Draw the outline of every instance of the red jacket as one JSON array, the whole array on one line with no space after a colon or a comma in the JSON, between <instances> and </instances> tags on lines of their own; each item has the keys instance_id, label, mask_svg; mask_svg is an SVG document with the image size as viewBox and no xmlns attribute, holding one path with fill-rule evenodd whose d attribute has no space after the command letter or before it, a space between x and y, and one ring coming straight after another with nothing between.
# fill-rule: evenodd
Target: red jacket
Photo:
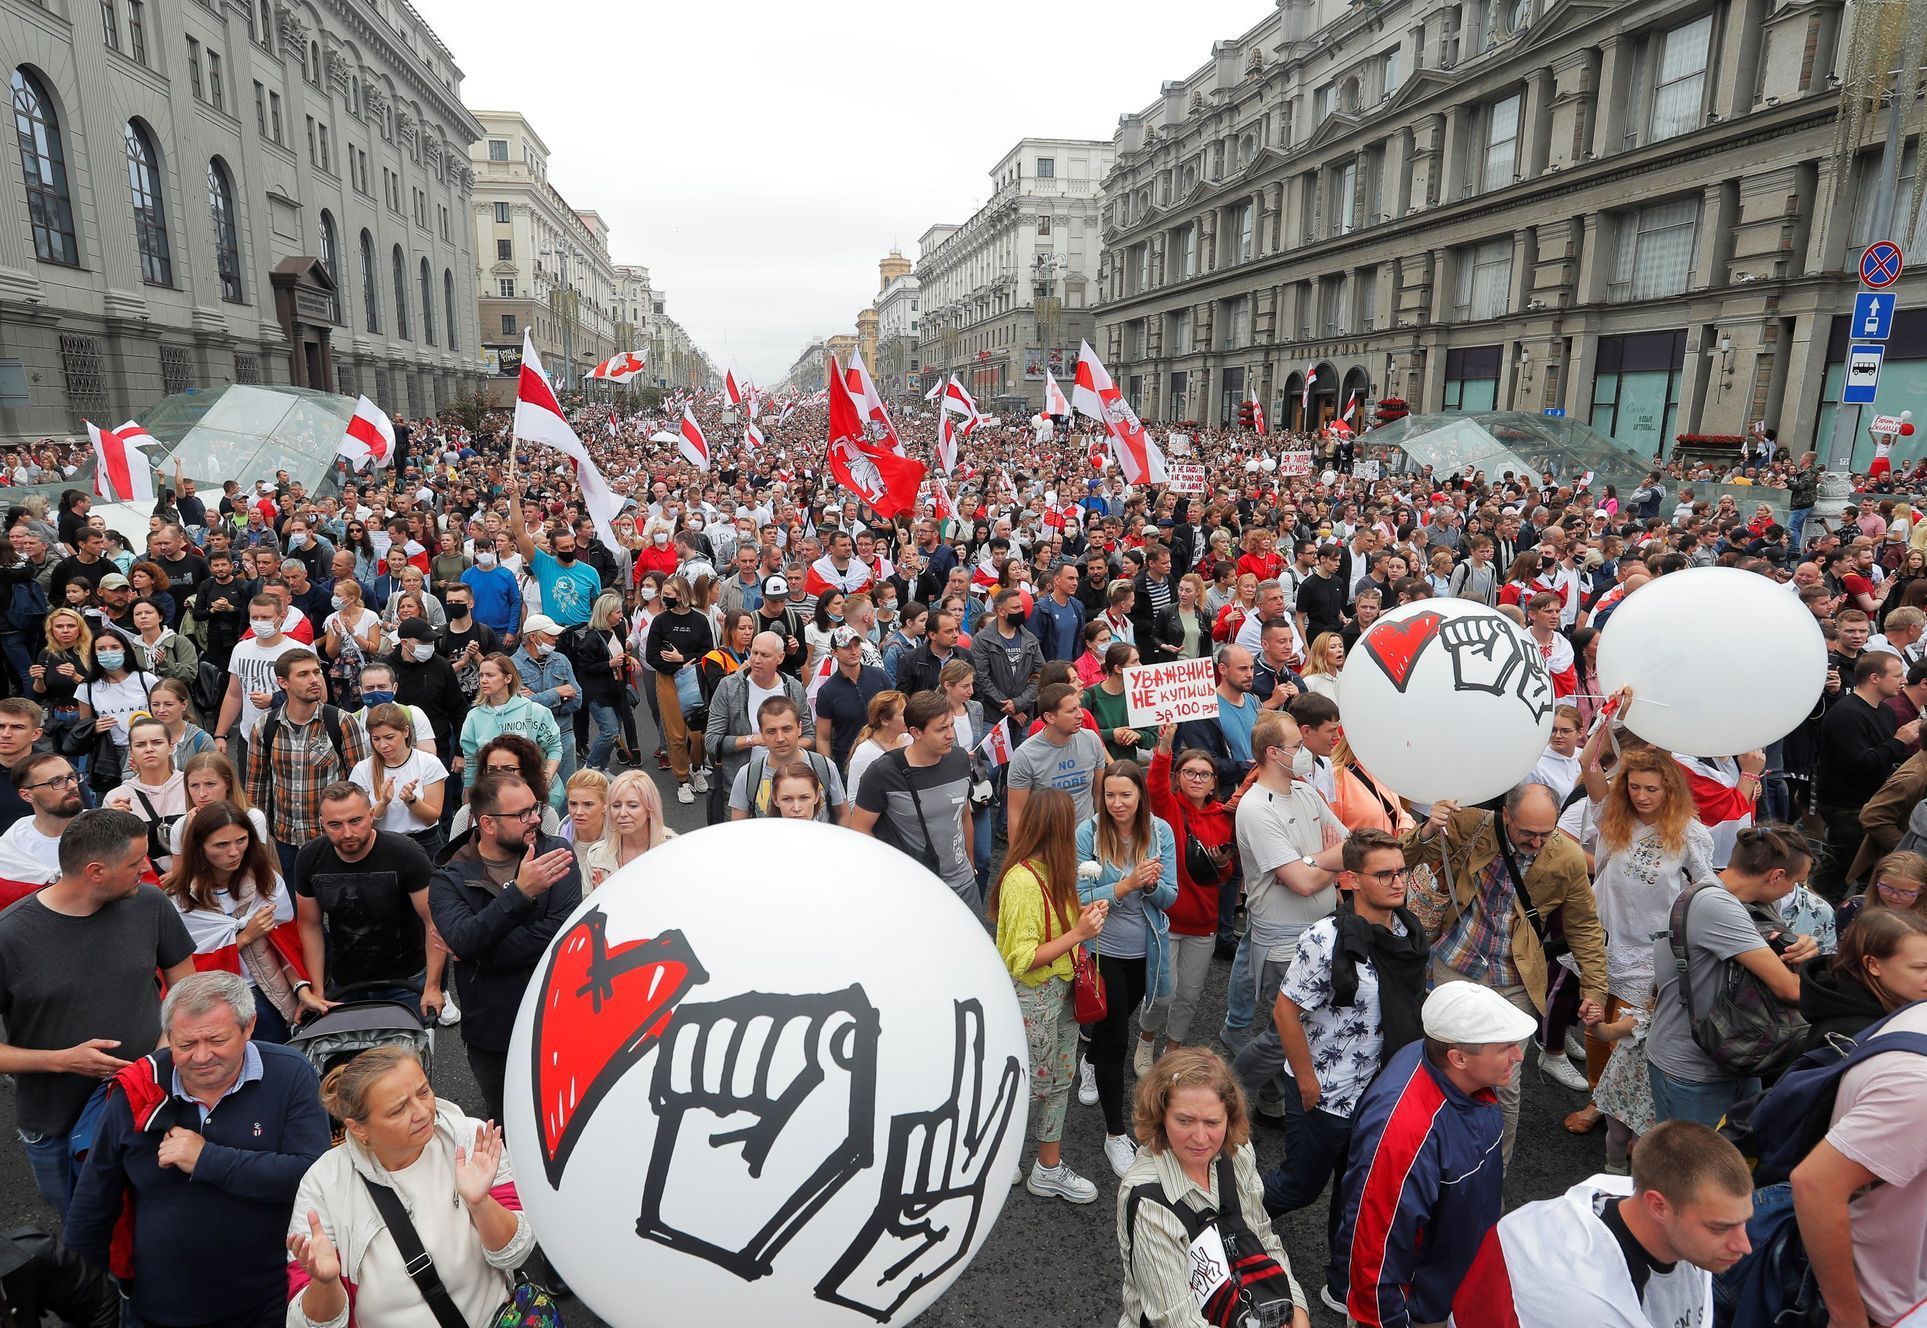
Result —
<instances>
[{"instance_id":1,"label":"red jacket","mask_svg":"<svg viewBox=\"0 0 1927 1328\"><path fill-rule=\"evenodd\" d=\"M1178 898L1166 912L1172 934L1190 936L1214 935L1218 929L1220 885L1196 882L1188 871L1187 835L1211 849L1235 844L1235 816L1225 803L1212 798L1201 809L1173 790L1173 760L1171 754L1159 749L1153 756L1147 776L1153 814L1169 825L1177 842Z\"/></svg>"}]
</instances>

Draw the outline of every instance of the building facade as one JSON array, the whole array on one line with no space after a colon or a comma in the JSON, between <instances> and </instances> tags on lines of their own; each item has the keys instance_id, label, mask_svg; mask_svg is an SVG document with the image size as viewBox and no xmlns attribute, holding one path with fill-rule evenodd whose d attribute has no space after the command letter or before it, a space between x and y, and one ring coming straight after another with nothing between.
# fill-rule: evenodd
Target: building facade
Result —
<instances>
[{"instance_id":1,"label":"building facade","mask_svg":"<svg viewBox=\"0 0 1927 1328\"><path fill-rule=\"evenodd\" d=\"M893 398L911 393L921 382L919 286L909 261L895 249L879 263L879 293L873 303L877 313L877 355L871 369L882 393Z\"/></svg>"},{"instance_id":2,"label":"building facade","mask_svg":"<svg viewBox=\"0 0 1927 1328\"><path fill-rule=\"evenodd\" d=\"M617 346L618 272L609 249L609 230L597 213L572 207L549 180L549 149L523 114L514 111L478 111L475 116L485 132L469 150L476 182L471 216L481 278L478 306L485 350L493 372L489 396L500 405L512 401L525 331L530 333L552 381L578 384L589 368L629 345Z\"/></svg>"},{"instance_id":3,"label":"building facade","mask_svg":"<svg viewBox=\"0 0 1927 1328\"><path fill-rule=\"evenodd\" d=\"M992 167L992 198L962 226L937 225L923 235L915 273L921 303L919 349L925 387L955 372L979 401L1020 397L1032 408L1042 404L1046 366L1063 381L1074 365L1080 340L1091 336L1101 256L1102 185L1112 168L1116 147L1103 141L1026 138Z\"/></svg>"},{"instance_id":4,"label":"building facade","mask_svg":"<svg viewBox=\"0 0 1927 1328\"><path fill-rule=\"evenodd\" d=\"M0 439L77 432L84 418L112 424L146 410L167 393L239 383L289 384L370 396L396 416L426 416L480 379L467 148L481 128L461 103L461 73L451 54L406 0L195 0L165 5L129 0L0 0L0 62L10 80L14 131L0 179Z\"/></svg>"},{"instance_id":5,"label":"building facade","mask_svg":"<svg viewBox=\"0 0 1927 1328\"><path fill-rule=\"evenodd\" d=\"M1834 156L1848 6L1804 0L1384 0L1282 0L1246 34L1214 45L1210 62L1121 120L1106 190L1099 350L1144 417L1224 423L1253 391L1285 427L1327 421L1350 401L1403 397L1414 411L1514 409L1583 419L1645 455L1665 455L1678 433L1735 434L1763 419L1795 450L1833 438L1859 249L1882 234L1873 187L1886 113L1865 116L1867 149ZM1927 313L1901 319L1887 353L1895 398L1927 388ZM1914 146L1899 163L1901 211L1912 189Z\"/></svg>"}]
</instances>

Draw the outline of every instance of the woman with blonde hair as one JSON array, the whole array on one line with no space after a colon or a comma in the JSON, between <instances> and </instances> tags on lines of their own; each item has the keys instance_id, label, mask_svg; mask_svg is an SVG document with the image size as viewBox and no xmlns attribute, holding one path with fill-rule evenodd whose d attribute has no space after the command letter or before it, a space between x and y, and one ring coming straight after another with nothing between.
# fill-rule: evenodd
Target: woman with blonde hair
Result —
<instances>
[{"instance_id":1,"label":"woman with blonde hair","mask_svg":"<svg viewBox=\"0 0 1927 1328\"><path fill-rule=\"evenodd\" d=\"M1193 1228L1215 1217L1214 1225L1246 1290L1275 1306L1290 1305L1289 1328L1311 1326L1304 1292L1292 1275L1289 1259L1267 1215L1245 1098L1228 1065L1211 1049L1188 1047L1168 1052L1136 1086L1133 1124L1144 1145L1122 1178L1118 1200L1118 1235L1123 1271L1121 1324L1152 1322L1198 1328L1210 1322L1197 1310L1191 1283Z\"/></svg>"},{"instance_id":2,"label":"woman with blonde hair","mask_svg":"<svg viewBox=\"0 0 1927 1328\"><path fill-rule=\"evenodd\" d=\"M440 826L449 771L439 757L415 747L413 717L406 707L390 702L368 710L363 720L372 754L355 765L348 778L370 794L377 829L406 835L420 845L432 863L438 859L446 842Z\"/></svg>"},{"instance_id":3,"label":"woman with blonde hair","mask_svg":"<svg viewBox=\"0 0 1927 1328\"><path fill-rule=\"evenodd\" d=\"M242 781L229 758L217 752L206 752L189 758L181 767L187 812L173 826L170 848L177 856L182 850L186 828L201 808L219 802L228 802L241 809L255 827L258 837L264 842L269 842L269 827L265 814L250 804Z\"/></svg>"},{"instance_id":4,"label":"woman with blonde hair","mask_svg":"<svg viewBox=\"0 0 1927 1328\"><path fill-rule=\"evenodd\" d=\"M54 607L44 619L43 644L28 672L34 699L48 710L46 728L58 749L62 750L60 729L74 729L79 714L77 692L92 671L93 632L84 615L74 607Z\"/></svg>"},{"instance_id":5,"label":"woman with blonde hair","mask_svg":"<svg viewBox=\"0 0 1927 1328\"><path fill-rule=\"evenodd\" d=\"M1837 930L1843 934L1853 922L1864 913L1875 908L1895 909L1927 916L1927 858L1916 852L1902 850L1888 853L1877 861L1867 876L1868 883L1863 892L1846 900L1838 910Z\"/></svg>"},{"instance_id":6,"label":"woman with blonde hair","mask_svg":"<svg viewBox=\"0 0 1927 1328\"><path fill-rule=\"evenodd\" d=\"M1242 571L1236 578L1233 600L1218 611L1212 629L1212 639L1220 644L1234 641L1248 615L1256 611L1255 604L1259 579L1252 571Z\"/></svg>"},{"instance_id":7,"label":"woman with blonde hair","mask_svg":"<svg viewBox=\"0 0 1927 1328\"><path fill-rule=\"evenodd\" d=\"M877 758L911 741L905 723L906 693L888 688L872 697L867 708L867 724L860 733L850 755L845 785L853 799L863 774Z\"/></svg>"},{"instance_id":8,"label":"woman with blonde hair","mask_svg":"<svg viewBox=\"0 0 1927 1328\"><path fill-rule=\"evenodd\" d=\"M493 1324L511 1293L513 1271L533 1252L536 1236L521 1208L499 1126L469 1117L453 1104L438 1099L412 1046L373 1048L332 1069L321 1082L321 1103L344 1127L343 1144L317 1158L300 1182L288 1223L289 1297L286 1318L288 1328L321 1328L346 1321L353 1287L355 1320L363 1325L423 1325L435 1323L382 1210L388 1199L406 1214L422 1247L433 1252L434 1271L461 1322L471 1325ZM371 1187L388 1192L380 1202L371 1201Z\"/></svg>"},{"instance_id":9,"label":"woman with blonde hair","mask_svg":"<svg viewBox=\"0 0 1927 1328\"><path fill-rule=\"evenodd\" d=\"M602 837L582 855L586 866L585 892L600 886L608 877L674 834L665 827L661 796L653 778L643 772L631 770L619 774L609 783Z\"/></svg>"},{"instance_id":10,"label":"woman with blonde hair","mask_svg":"<svg viewBox=\"0 0 1927 1328\"><path fill-rule=\"evenodd\" d=\"M1309 691L1326 697L1336 703L1338 699L1339 677L1345 660L1345 642L1338 632L1323 632L1311 642L1302 676Z\"/></svg>"}]
</instances>

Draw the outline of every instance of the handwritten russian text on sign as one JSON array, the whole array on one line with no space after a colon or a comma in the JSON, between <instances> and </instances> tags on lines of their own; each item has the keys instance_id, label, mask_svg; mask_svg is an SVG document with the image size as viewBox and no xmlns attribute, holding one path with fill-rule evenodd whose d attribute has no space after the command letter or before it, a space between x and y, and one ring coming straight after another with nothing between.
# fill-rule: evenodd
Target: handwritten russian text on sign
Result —
<instances>
[{"instance_id":1,"label":"handwritten russian text on sign","mask_svg":"<svg viewBox=\"0 0 1927 1328\"><path fill-rule=\"evenodd\" d=\"M1204 493L1206 486L1204 465L1196 463L1169 465L1169 487L1174 493Z\"/></svg>"},{"instance_id":2,"label":"handwritten russian text on sign","mask_svg":"<svg viewBox=\"0 0 1927 1328\"><path fill-rule=\"evenodd\" d=\"M1906 422L1901 416L1894 415L1876 414L1869 425L1869 432L1873 434L1900 435L1903 431L1903 427Z\"/></svg>"},{"instance_id":3,"label":"handwritten russian text on sign","mask_svg":"<svg viewBox=\"0 0 1927 1328\"><path fill-rule=\"evenodd\" d=\"M1171 661L1128 668L1124 675L1129 723L1135 727L1154 727L1167 722L1188 722L1217 717L1218 699L1212 659L1201 658Z\"/></svg>"},{"instance_id":4,"label":"handwritten russian text on sign","mask_svg":"<svg viewBox=\"0 0 1927 1328\"><path fill-rule=\"evenodd\" d=\"M1307 476L1311 473L1312 453L1306 449L1298 451L1286 451L1280 454L1278 474L1282 476Z\"/></svg>"}]
</instances>

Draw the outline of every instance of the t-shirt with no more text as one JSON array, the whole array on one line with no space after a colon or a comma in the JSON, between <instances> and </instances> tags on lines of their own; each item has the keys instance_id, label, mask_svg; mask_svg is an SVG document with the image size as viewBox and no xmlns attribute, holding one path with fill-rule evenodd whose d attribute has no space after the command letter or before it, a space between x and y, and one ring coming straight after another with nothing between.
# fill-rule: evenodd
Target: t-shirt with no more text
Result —
<instances>
[{"instance_id":1,"label":"t-shirt with no more text","mask_svg":"<svg viewBox=\"0 0 1927 1328\"><path fill-rule=\"evenodd\" d=\"M1068 793L1074 802L1076 821L1089 820L1094 813L1094 788L1097 777L1109 759L1102 740L1088 729L1081 729L1065 744L1054 743L1047 728L1025 740L1012 755L1008 770L1008 788L1031 790L1051 788Z\"/></svg>"},{"instance_id":2,"label":"t-shirt with no more text","mask_svg":"<svg viewBox=\"0 0 1927 1328\"><path fill-rule=\"evenodd\" d=\"M1333 913L1336 903L1336 887L1332 884L1310 896L1299 895L1276 879L1275 869L1324 850L1326 828L1342 839L1347 831L1322 797L1307 783L1294 783L1290 792L1282 795L1255 783L1240 802L1235 818L1239 856L1247 887L1247 906L1255 945L1264 947L1264 958L1289 962L1299 935L1313 923Z\"/></svg>"},{"instance_id":3,"label":"t-shirt with no more text","mask_svg":"<svg viewBox=\"0 0 1927 1328\"><path fill-rule=\"evenodd\" d=\"M85 918L57 913L31 895L0 914L0 1015L8 1044L34 1050L64 1049L94 1038L118 1039L117 1054L130 1059L152 1048L158 1039L160 998L154 970L173 967L192 956L195 947L175 907L157 888L141 885L132 896L107 905ZM32 1134L61 1134L70 1130L99 1080L74 1074L36 1073L16 1076L17 1127Z\"/></svg>"},{"instance_id":4,"label":"t-shirt with no more text","mask_svg":"<svg viewBox=\"0 0 1927 1328\"><path fill-rule=\"evenodd\" d=\"M1349 1120L1363 1092L1379 1071L1383 1038L1378 975L1370 958L1357 962L1358 988L1352 1005L1341 1007L1333 1005L1332 975L1337 941L1337 921L1328 917L1313 924L1302 934L1278 992L1298 1007L1321 1091L1317 1109ZM1403 923L1394 915L1390 929L1397 935L1406 935Z\"/></svg>"},{"instance_id":5,"label":"t-shirt with no more text","mask_svg":"<svg viewBox=\"0 0 1927 1328\"><path fill-rule=\"evenodd\" d=\"M964 822L968 814L972 773L969 755L954 747L934 766L914 766L895 752L874 762L867 771L855 805L888 821L897 839L919 856L926 843L924 826L934 841L937 874L974 911L978 906L974 866L964 838Z\"/></svg>"},{"instance_id":6,"label":"t-shirt with no more text","mask_svg":"<svg viewBox=\"0 0 1927 1328\"><path fill-rule=\"evenodd\" d=\"M267 709L257 709L249 698L251 693L260 692L272 696L282 687L274 672L274 665L281 656L292 651L305 651L311 648L285 635L273 647L265 647L255 638L249 637L236 644L230 658L229 668L238 683L241 703L238 725L244 737L252 741L267 713Z\"/></svg>"},{"instance_id":7,"label":"t-shirt with no more text","mask_svg":"<svg viewBox=\"0 0 1927 1328\"><path fill-rule=\"evenodd\" d=\"M1693 898L1684 927L1690 978L1694 996L1694 1009L1690 1015L1681 999L1678 974L1669 935L1663 934L1654 941L1654 969L1657 987L1647 1045L1648 1062L1675 1079L1694 1083L1722 1082L1735 1077L1718 1066L1694 1041L1691 1016L1705 1014L1714 999L1723 962L1742 954L1767 947L1757 919L1736 896L1715 881Z\"/></svg>"},{"instance_id":8,"label":"t-shirt with no more text","mask_svg":"<svg viewBox=\"0 0 1927 1328\"><path fill-rule=\"evenodd\" d=\"M1884 1184L1872 1186L1850 1202L1849 1213L1857 1277L1870 1319L1876 1323L1896 1323L1927 1299L1927 1133L1919 1129L1919 1105L1927 1095L1927 1056L1895 1051L1851 1069L1841 1080L1826 1140L1846 1157L1873 1172ZM1916 1005L1893 1016L1887 1029L1927 1034L1927 1005Z\"/></svg>"},{"instance_id":9,"label":"t-shirt with no more text","mask_svg":"<svg viewBox=\"0 0 1927 1328\"><path fill-rule=\"evenodd\" d=\"M601 591L601 577L593 566L579 559L566 565L547 551L537 549L530 569L540 587L543 611L563 627L580 625L587 622L595 600Z\"/></svg>"},{"instance_id":10,"label":"t-shirt with no more text","mask_svg":"<svg viewBox=\"0 0 1927 1328\"><path fill-rule=\"evenodd\" d=\"M408 837L378 830L376 843L357 862L343 862L326 836L309 841L298 853L292 887L295 894L316 900L322 910L327 959L326 979L329 992L363 981L407 982L423 971L425 931L410 896L427 890L432 867L424 850Z\"/></svg>"}]
</instances>

